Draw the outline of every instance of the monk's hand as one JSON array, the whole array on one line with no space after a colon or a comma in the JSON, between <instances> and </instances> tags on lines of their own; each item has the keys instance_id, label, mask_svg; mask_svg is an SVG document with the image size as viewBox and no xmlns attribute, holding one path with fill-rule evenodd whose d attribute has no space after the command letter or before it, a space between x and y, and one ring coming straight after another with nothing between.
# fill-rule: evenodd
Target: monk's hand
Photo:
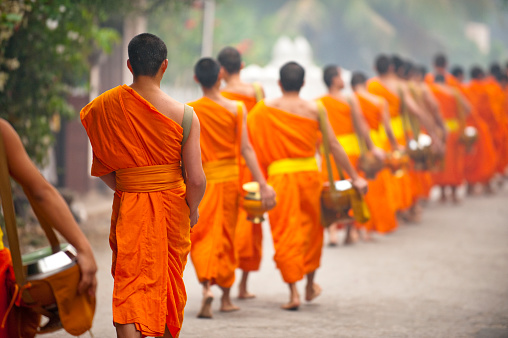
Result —
<instances>
[{"instance_id":1,"label":"monk's hand","mask_svg":"<svg viewBox=\"0 0 508 338\"><path fill-rule=\"evenodd\" d=\"M190 216L190 227L192 228L198 222L199 218L199 209L197 208L193 211L191 211Z\"/></svg>"},{"instance_id":2,"label":"monk's hand","mask_svg":"<svg viewBox=\"0 0 508 338\"><path fill-rule=\"evenodd\" d=\"M358 177L351 181L354 188L358 190L362 195L366 194L368 189L368 185L367 181L363 178L362 177Z\"/></svg>"},{"instance_id":3,"label":"monk's hand","mask_svg":"<svg viewBox=\"0 0 508 338\"><path fill-rule=\"evenodd\" d=\"M384 161L386 156L385 152L381 149L377 147L373 147L372 152L375 158L376 158L381 161Z\"/></svg>"},{"instance_id":4,"label":"monk's hand","mask_svg":"<svg viewBox=\"0 0 508 338\"><path fill-rule=\"evenodd\" d=\"M83 252L78 251L77 257L77 261L81 274L80 281L78 285L78 292L81 294L88 292L89 296L95 297L97 284L96 274L97 270L97 266L94 258L93 253L90 248L90 250L82 251Z\"/></svg>"},{"instance_id":5,"label":"monk's hand","mask_svg":"<svg viewBox=\"0 0 508 338\"><path fill-rule=\"evenodd\" d=\"M266 184L260 184L260 192L263 209L268 210L270 210L274 208L276 204L276 194L274 188L269 185L265 183Z\"/></svg>"},{"instance_id":6,"label":"monk's hand","mask_svg":"<svg viewBox=\"0 0 508 338\"><path fill-rule=\"evenodd\" d=\"M436 137L431 141L433 141L431 146L434 153L438 154L443 155L445 151L445 147L443 141L442 143L441 139Z\"/></svg>"}]
</instances>

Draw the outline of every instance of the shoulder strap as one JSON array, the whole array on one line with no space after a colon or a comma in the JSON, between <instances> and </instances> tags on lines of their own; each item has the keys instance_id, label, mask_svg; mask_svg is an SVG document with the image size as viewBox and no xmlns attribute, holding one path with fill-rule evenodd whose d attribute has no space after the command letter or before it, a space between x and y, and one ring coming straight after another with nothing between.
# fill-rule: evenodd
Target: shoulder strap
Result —
<instances>
[{"instance_id":1,"label":"shoulder strap","mask_svg":"<svg viewBox=\"0 0 508 338\"><path fill-rule=\"evenodd\" d=\"M263 98L263 93L261 85L258 83L256 82L252 84L255 91L256 101L258 102L262 100Z\"/></svg>"},{"instance_id":2,"label":"shoulder strap","mask_svg":"<svg viewBox=\"0 0 508 338\"><path fill-rule=\"evenodd\" d=\"M319 116L319 120L320 130L322 135L322 139L324 154L324 159L326 163L328 173L328 177L331 191L335 190L334 178L333 177L332 168L329 155L330 153L330 148L328 135L328 131L326 127L326 110L321 100L316 101L318 108ZM337 167L341 180L344 179L344 176L341 168Z\"/></svg>"},{"instance_id":3,"label":"shoulder strap","mask_svg":"<svg viewBox=\"0 0 508 338\"><path fill-rule=\"evenodd\" d=\"M192 124L193 118L193 108L187 105L184 105L184 113L182 122L183 134L182 145L182 149L183 151L183 147L187 140L189 136Z\"/></svg>"},{"instance_id":4,"label":"shoulder strap","mask_svg":"<svg viewBox=\"0 0 508 338\"><path fill-rule=\"evenodd\" d=\"M350 107L351 111L351 117L353 125L358 142L360 151L360 155L364 155L367 151L367 147L360 130L360 125L358 119L357 121L356 113L357 113L353 104L353 101L351 97L347 97L346 99Z\"/></svg>"},{"instance_id":5,"label":"shoulder strap","mask_svg":"<svg viewBox=\"0 0 508 338\"><path fill-rule=\"evenodd\" d=\"M12 197L9 172L7 164L7 157L2 134L0 133L0 193L4 215L6 231L10 249L15 277L17 284L21 286L25 285L25 277L23 272L23 268L16 223L16 219Z\"/></svg>"}]
</instances>

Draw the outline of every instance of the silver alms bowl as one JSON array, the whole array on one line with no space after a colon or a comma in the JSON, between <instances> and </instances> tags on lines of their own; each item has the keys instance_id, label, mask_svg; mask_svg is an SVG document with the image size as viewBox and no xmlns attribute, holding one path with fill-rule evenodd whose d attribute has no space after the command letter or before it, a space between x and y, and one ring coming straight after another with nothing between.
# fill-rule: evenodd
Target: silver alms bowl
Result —
<instances>
[{"instance_id":1,"label":"silver alms bowl","mask_svg":"<svg viewBox=\"0 0 508 338\"><path fill-rule=\"evenodd\" d=\"M69 244L60 244L60 252L52 253L51 247L47 247L22 256L23 264L27 278L27 281L44 279L45 278L60 272L78 263L76 258L77 253L75 248Z\"/></svg>"}]
</instances>

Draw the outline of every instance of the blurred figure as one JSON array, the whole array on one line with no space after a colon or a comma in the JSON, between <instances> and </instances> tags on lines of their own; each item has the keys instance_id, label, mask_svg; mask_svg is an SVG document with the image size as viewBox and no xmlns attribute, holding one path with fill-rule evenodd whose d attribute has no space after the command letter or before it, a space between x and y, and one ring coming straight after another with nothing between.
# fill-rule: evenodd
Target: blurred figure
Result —
<instances>
[{"instance_id":1,"label":"blurred figure","mask_svg":"<svg viewBox=\"0 0 508 338\"><path fill-rule=\"evenodd\" d=\"M8 170L11 176L23 189L38 219L44 219L54 227L77 251L77 261L82 275L77 290L82 293L87 292L90 296L95 297L97 282L96 277L97 265L89 242L76 222L67 204L58 192L40 173L27 154L19 136L8 122L0 118L0 134L2 138L6 153ZM8 249L4 247L2 239L3 235L1 228L0 230L0 321L4 317L10 301L8 291L5 287L5 278L14 278L10 253ZM7 337L9 328L0 328L0 337Z\"/></svg>"},{"instance_id":2,"label":"blurred figure","mask_svg":"<svg viewBox=\"0 0 508 338\"><path fill-rule=\"evenodd\" d=\"M217 284L222 290L220 311L229 312L239 310L231 301L230 289L235 279L235 270L237 266L234 242L237 221L239 193L239 162L242 155L254 179L259 183L261 198L264 206L271 209L275 204L275 192L267 183L259 167L257 158L250 143L246 125L246 108L242 102L229 100L220 94L220 88L223 72L218 62L211 58L201 58L194 67L195 79L201 86L203 93L203 98L188 104L194 108L202 126L200 142L202 150L203 165L208 185L200 208L201 218L191 236L191 256L199 282L203 285L203 300L201 309L198 314L198 318L212 318L211 304L213 300L212 285Z\"/></svg>"},{"instance_id":3,"label":"blurred figure","mask_svg":"<svg viewBox=\"0 0 508 338\"><path fill-rule=\"evenodd\" d=\"M155 35L144 33L134 37L129 43L127 65L133 76L133 84L116 87L102 94L81 110L80 117L89 137L94 155L91 174L99 177L115 192L113 201L110 237L110 245L113 251L112 274L114 279L113 302L113 319L118 337L162 336L167 337L178 337L182 325L186 296L183 274L190 248L190 230L199 218L198 206L203 196L206 184L201 163L201 156L199 140L199 121L194 113L189 114L192 121L187 142L183 144L183 129L178 121L184 120L184 111L189 109L160 90L160 83L168 65L166 44ZM182 173L181 161L185 164L185 173Z\"/></svg>"},{"instance_id":4,"label":"blurred figure","mask_svg":"<svg viewBox=\"0 0 508 338\"><path fill-rule=\"evenodd\" d=\"M435 184L441 187L441 201L445 202L447 198L446 195L446 187L450 187L452 201L458 204L458 198L456 194L457 188L463 183L464 175L465 147L459 142L460 134L460 119L465 118L470 112L470 108L468 102L461 102L456 88L449 86L445 84L445 77L440 74L434 75L434 82L429 85L440 106L440 110L442 114L448 131L448 135L446 141L446 149L443 168L433 173L433 179ZM460 117L461 113L465 117Z\"/></svg>"},{"instance_id":5,"label":"blurred figure","mask_svg":"<svg viewBox=\"0 0 508 338\"><path fill-rule=\"evenodd\" d=\"M373 144L369 131L369 127L364 119L357 97L353 96L346 98L341 92L344 87L344 83L341 77L341 68L335 65L329 65L324 68L323 75L323 79L328 89L328 94L317 99L322 102L328 114L329 121L334 131L334 134L338 141L344 149L350 161L355 168L358 166L358 161L362 151L372 151L378 157L382 159L384 156L384 152ZM357 236L354 227L354 221L345 224L346 230L345 244L351 244L355 242ZM330 240L329 245L337 245L337 229L339 225L337 223L328 227ZM337 168L332 161L332 167L334 180L339 180L341 179ZM328 172L325 161L322 162L322 174L324 180L328 179ZM366 231L366 239L370 240L370 237ZM356 224L356 227L361 228L361 224Z\"/></svg>"},{"instance_id":6,"label":"blurred figure","mask_svg":"<svg viewBox=\"0 0 508 338\"><path fill-rule=\"evenodd\" d=\"M248 299L253 298L256 296L248 292L247 284L248 278L250 272L259 270L262 256L262 229L261 224L255 224L247 219L247 214L244 209L240 207L238 214L238 221L235 234L235 246L238 256L238 266L242 271L242 276L239 285L239 299ZM246 106L248 113L254 106L258 102L264 98L264 91L259 83L252 84L243 82L240 78L240 71L244 67L244 63L238 50L232 47L225 47L219 52L218 59L223 71L223 79L227 85L221 89L221 94L225 97L231 100L242 101ZM252 181L252 176L247 167L244 160L240 159L241 172L244 174L241 178L241 184Z\"/></svg>"},{"instance_id":7,"label":"blurred figure","mask_svg":"<svg viewBox=\"0 0 508 338\"><path fill-rule=\"evenodd\" d=\"M278 204L269 214L275 252L274 259L284 281L288 284L290 292L289 302L281 306L286 310L298 310L301 300L295 283L306 276L305 301L311 301L321 294L321 288L314 282L316 270L320 265L323 240L323 228L320 221L320 199L322 187L322 181L315 157L316 147L319 137L319 115L318 104L301 99L299 93L304 83L305 70L296 62L288 62L280 70L280 78L279 82L282 92L281 97L257 104L249 115L249 131L262 168L268 173L268 182L274 187L278 197ZM342 147L334 136L333 130L326 117L324 126L328 131L330 146L336 165L342 167L352 179L353 186L364 193L367 187L366 181L359 177L349 161Z\"/></svg>"},{"instance_id":8,"label":"blurred figure","mask_svg":"<svg viewBox=\"0 0 508 338\"><path fill-rule=\"evenodd\" d=\"M382 97L369 93L366 86L367 79L364 73L358 72L353 72L351 80L351 86L354 92L366 121L370 129L370 135L374 145L382 149L387 152L397 150L398 146L391 128L387 101ZM387 197L393 194L391 186L392 180L390 170L386 168L377 173L374 179L368 180L369 188L369 193L365 195L365 200L370 210L371 218L364 226L366 231L375 231L379 233L388 233L394 231L397 227L396 211L390 201ZM383 141L385 137L389 140L389 143Z\"/></svg>"}]
</instances>

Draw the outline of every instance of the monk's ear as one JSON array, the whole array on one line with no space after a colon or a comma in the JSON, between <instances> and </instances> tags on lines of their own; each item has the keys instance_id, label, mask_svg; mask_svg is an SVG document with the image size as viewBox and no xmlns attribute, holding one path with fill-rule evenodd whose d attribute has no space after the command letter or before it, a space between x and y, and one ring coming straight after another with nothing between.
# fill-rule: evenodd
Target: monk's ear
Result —
<instances>
[{"instance_id":1,"label":"monk's ear","mask_svg":"<svg viewBox=\"0 0 508 338\"><path fill-rule=\"evenodd\" d=\"M161 66L162 74L164 74L168 66L168 59L166 59L162 62Z\"/></svg>"},{"instance_id":2,"label":"monk's ear","mask_svg":"<svg viewBox=\"0 0 508 338\"><path fill-rule=\"evenodd\" d=\"M129 58L127 61L127 66L131 73L133 74L133 72L131 64Z\"/></svg>"},{"instance_id":3,"label":"monk's ear","mask_svg":"<svg viewBox=\"0 0 508 338\"><path fill-rule=\"evenodd\" d=\"M240 69L243 69L245 66L245 62L242 61L241 64Z\"/></svg>"},{"instance_id":4,"label":"monk's ear","mask_svg":"<svg viewBox=\"0 0 508 338\"><path fill-rule=\"evenodd\" d=\"M219 83L224 77L225 70L222 66L219 71L218 77L217 80Z\"/></svg>"},{"instance_id":5,"label":"monk's ear","mask_svg":"<svg viewBox=\"0 0 508 338\"><path fill-rule=\"evenodd\" d=\"M196 75L194 75L193 78L196 83L200 84L200 83Z\"/></svg>"}]
</instances>

